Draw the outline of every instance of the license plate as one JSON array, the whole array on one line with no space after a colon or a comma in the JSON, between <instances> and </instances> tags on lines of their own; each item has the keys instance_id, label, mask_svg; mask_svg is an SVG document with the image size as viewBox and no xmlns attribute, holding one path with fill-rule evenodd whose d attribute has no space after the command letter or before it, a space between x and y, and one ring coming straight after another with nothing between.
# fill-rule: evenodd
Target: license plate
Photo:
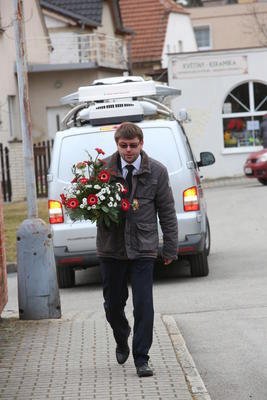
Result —
<instances>
[{"instance_id":1,"label":"license plate","mask_svg":"<svg viewBox=\"0 0 267 400\"><path fill-rule=\"evenodd\" d=\"M246 167L245 170L245 174L251 175L252 173L252 169L248 167Z\"/></svg>"}]
</instances>

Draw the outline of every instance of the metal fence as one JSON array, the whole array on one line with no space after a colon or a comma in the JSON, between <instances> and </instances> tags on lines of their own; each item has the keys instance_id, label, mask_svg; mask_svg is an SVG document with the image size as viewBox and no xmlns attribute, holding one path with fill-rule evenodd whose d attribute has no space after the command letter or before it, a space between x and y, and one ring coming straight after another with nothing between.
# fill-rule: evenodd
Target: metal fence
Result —
<instances>
[{"instance_id":1,"label":"metal fence","mask_svg":"<svg viewBox=\"0 0 267 400\"><path fill-rule=\"evenodd\" d=\"M36 189L38 198L44 198L48 196L48 186L47 175L50 164L51 158L51 152L53 145L53 140L49 140L41 142L34 144L33 148L34 152L34 162L36 182Z\"/></svg>"},{"instance_id":2,"label":"metal fence","mask_svg":"<svg viewBox=\"0 0 267 400\"><path fill-rule=\"evenodd\" d=\"M12 199L12 188L10 174L9 152L9 149L1 143L0 144L0 153L1 173L1 182L2 188L3 198L5 202L13 200Z\"/></svg>"},{"instance_id":3,"label":"metal fence","mask_svg":"<svg viewBox=\"0 0 267 400\"><path fill-rule=\"evenodd\" d=\"M38 198L44 198L48 196L48 185L47 178L48 170L50 165L51 157L51 153L53 145L53 140L47 140L33 145L34 159L34 163L36 182L36 190ZM12 202L12 184L10 172L10 165L9 152L9 148L0 143L0 168L1 176L0 180L2 188L3 198L4 202Z\"/></svg>"}]
</instances>

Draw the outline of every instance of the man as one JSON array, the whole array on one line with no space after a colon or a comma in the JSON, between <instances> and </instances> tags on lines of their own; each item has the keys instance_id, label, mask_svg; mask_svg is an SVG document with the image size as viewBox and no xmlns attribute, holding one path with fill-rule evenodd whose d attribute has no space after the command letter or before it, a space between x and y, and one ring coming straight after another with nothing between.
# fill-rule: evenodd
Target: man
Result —
<instances>
[{"instance_id":1,"label":"man","mask_svg":"<svg viewBox=\"0 0 267 400\"><path fill-rule=\"evenodd\" d=\"M267 148L267 115L266 113L263 117L263 119L260 126L260 136L262 140L262 144L264 148Z\"/></svg>"},{"instance_id":2,"label":"man","mask_svg":"<svg viewBox=\"0 0 267 400\"><path fill-rule=\"evenodd\" d=\"M112 328L114 337L117 344L116 351L116 356L118 364L124 364L128 358L129 354L128 338L131 330L127 319L124 310L128 296L127 278L129 273L131 280L134 314L134 321L132 351L138 377L152 376L153 372L148 363L149 358L148 353L152 343L154 313L152 288L154 263L158 253L158 240L157 217L158 215L163 235L162 257L164 265L169 265L177 256L178 232L174 201L169 181L167 169L159 162L149 157L143 150L143 131L136 125L129 122L123 122L115 132L115 139L118 151L105 160L112 173L112 179L128 187L129 200L133 206L124 215L122 222L118 225L108 228L104 224L98 225L97 234L97 248L103 281L103 292L106 317Z\"/></svg>"}]
</instances>

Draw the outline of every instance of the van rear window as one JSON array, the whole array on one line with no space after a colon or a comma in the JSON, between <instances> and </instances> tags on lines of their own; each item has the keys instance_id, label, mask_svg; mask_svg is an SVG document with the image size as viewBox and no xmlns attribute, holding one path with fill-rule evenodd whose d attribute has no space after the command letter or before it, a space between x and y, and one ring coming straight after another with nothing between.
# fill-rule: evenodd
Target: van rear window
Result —
<instances>
[{"instance_id":1,"label":"van rear window","mask_svg":"<svg viewBox=\"0 0 267 400\"><path fill-rule=\"evenodd\" d=\"M80 161L87 160L87 150L93 158L97 155L95 148L102 148L106 153L104 157L108 156L115 152L117 147L114 140L114 130L111 131L79 134L68 136L62 139L58 169L58 178L64 182L68 182L73 178L71 170L73 164L75 164ZM153 158L163 163L168 169L169 173L176 171L181 167L181 162L175 140L171 129L167 127L148 127L143 128L144 136L144 145L143 149Z\"/></svg>"},{"instance_id":2,"label":"van rear window","mask_svg":"<svg viewBox=\"0 0 267 400\"><path fill-rule=\"evenodd\" d=\"M169 173L172 173L176 171L181 168L181 161L178 150L177 143L176 143L172 129L165 127L149 127L147 128L143 128L144 138L144 146L143 148L146 153L153 158L163 163L168 169Z\"/></svg>"}]
</instances>

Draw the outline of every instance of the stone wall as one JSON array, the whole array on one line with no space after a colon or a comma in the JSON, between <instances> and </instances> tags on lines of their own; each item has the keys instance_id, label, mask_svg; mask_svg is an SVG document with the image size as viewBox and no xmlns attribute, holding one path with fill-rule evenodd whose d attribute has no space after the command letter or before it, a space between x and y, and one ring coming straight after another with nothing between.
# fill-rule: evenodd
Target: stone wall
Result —
<instances>
[{"instance_id":1,"label":"stone wall","mask_svg":"<svg viewBox=\"0 0 267 400\"><path fill-rule=\"evenodd\" d=\"M0 184L0 316L3 309L7 302L7 285L6 264L5 245L4 238L4 230L3 209L3 200L1 186Z\"/></svg>"}]
</instances>

